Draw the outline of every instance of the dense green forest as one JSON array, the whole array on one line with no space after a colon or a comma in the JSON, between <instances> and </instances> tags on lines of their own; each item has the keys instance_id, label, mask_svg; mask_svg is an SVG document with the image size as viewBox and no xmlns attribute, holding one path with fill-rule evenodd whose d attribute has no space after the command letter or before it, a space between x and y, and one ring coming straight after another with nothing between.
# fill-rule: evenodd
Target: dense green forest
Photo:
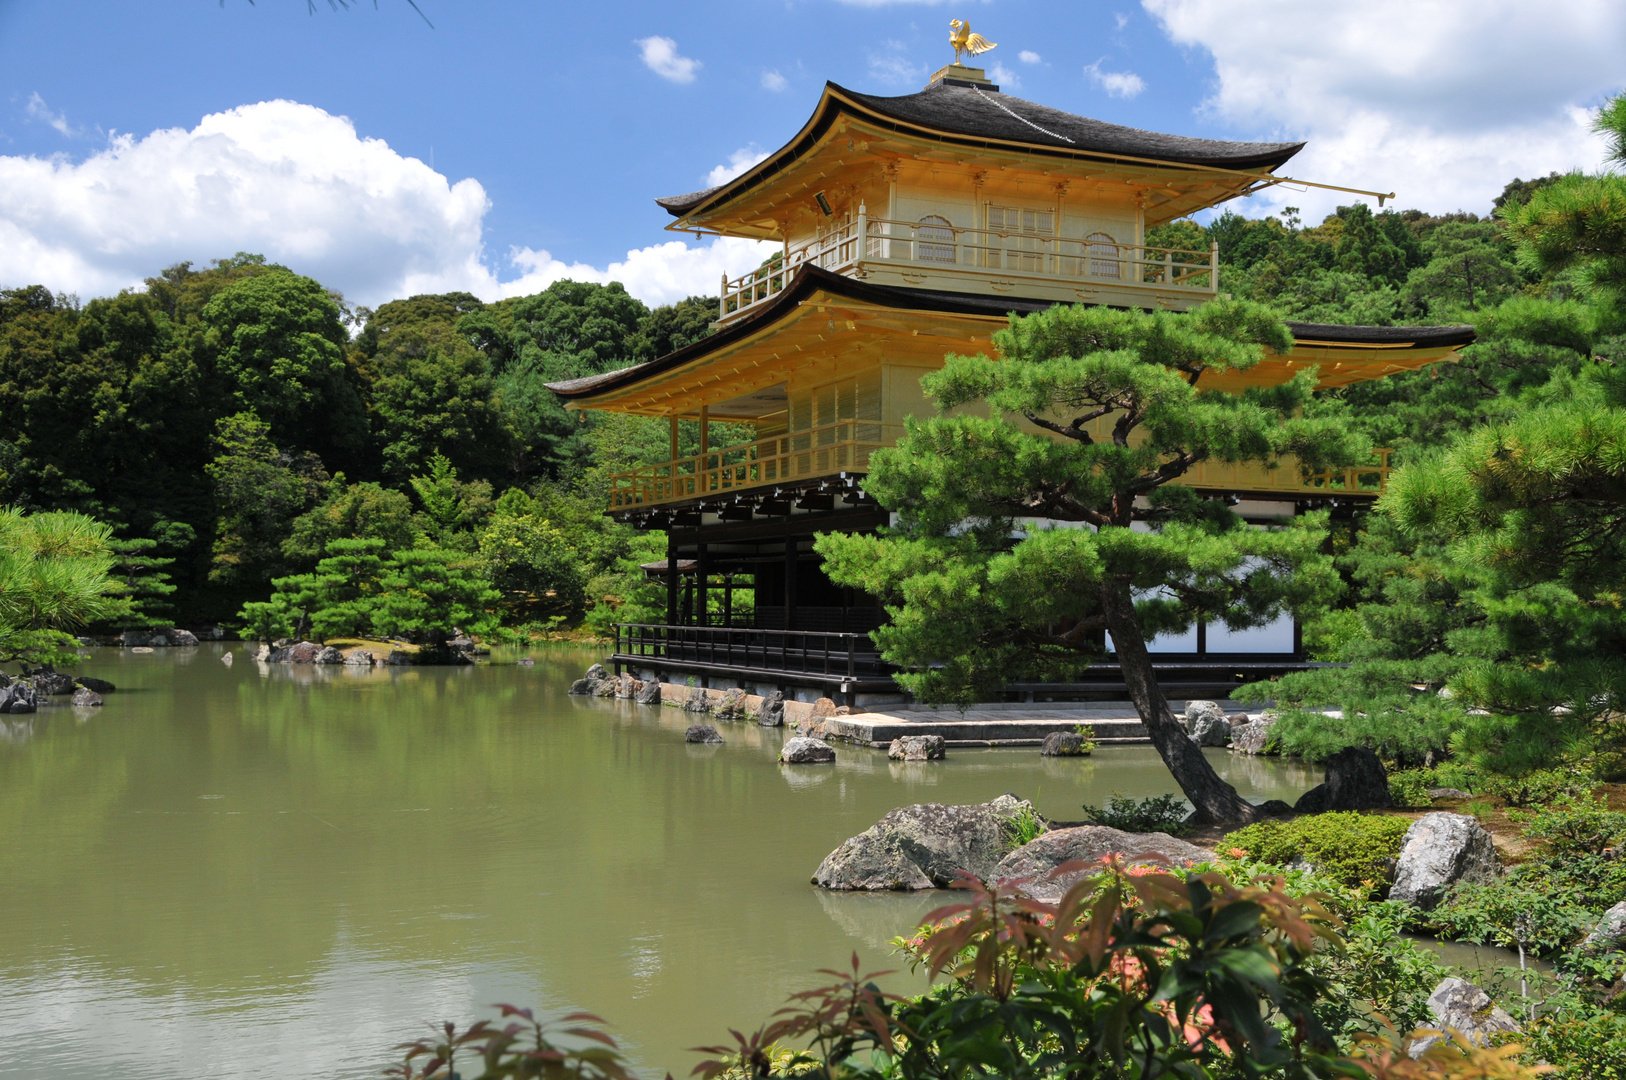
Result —
<instances>
[{"instance_id":1,"label":"dense green forest","mask_svg":"<svg viewBox=\"0 0 1626 1080\"><path fill-rule=\"evenodd\" d=\"M316 575L334 540L380 540L385 550L423 549L460 554L500 598L487 606L509 626L600 625L655 601L635 565L661 554L658 541L611 523L600 514L609 473L666 457L668 433L657 421L567 413L542 384L651 359L708 333L715 301L698 297L652 311L618 286L560 282L539 294L487 304L468 294L417 296L362 310L294 270L240 253L201 270L184 263L159 272L140 289L82 303L43 284L0 290L0 503L31 510L81 511L113 526L121 576L137 601L126 623L243 625L243 605L266 601L275 579ZM1520 256L1500 210L1517 208L1558 177L1509 183L1495 208L1439 215L1352 205L1307 228L1294 212L1258 219L1227 211L1207 226L1185 220L1153 230L1147 243L1197 248L1220 243L1223 291L1271 305L1288 319L1346 323L1473 323L1481 336L1459 362L1320 395L1315 407L1340 414L1405 463L1476 424L1509 414L1520 394L1614 356L1626 345L1618 315L1568 269L1545 269ZM1332 656L1348 618L1313 633L1317 647ZM699 433L683 425L691 453Z\"/></svg>"}]
</instances>

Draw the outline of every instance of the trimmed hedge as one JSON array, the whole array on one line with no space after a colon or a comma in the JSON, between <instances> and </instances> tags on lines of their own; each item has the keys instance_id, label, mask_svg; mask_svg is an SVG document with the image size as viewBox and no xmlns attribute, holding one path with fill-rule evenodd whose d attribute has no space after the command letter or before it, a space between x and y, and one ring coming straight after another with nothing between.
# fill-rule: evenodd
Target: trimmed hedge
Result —
<instances>
[{"instance_id":1,"label":"trimmed hedge","mask_svg":"<svg viewBox=\"0 0 1626 1080\"><path fill-rule=\"evenodd\" d=\"M1389 861L1398 855L1404 835L1413 822L1403 817L1352 812L1334 812L1300 817L1292 820L1269 820L1252 824L1227 835L1218 846L1221 854L1231 854L1237 848L1253 859L1282 866L1304 861L1323 874L1351 887L1365 886L1374 892L1387 881L1390 871Z\"/></svg>"}]
</instances>

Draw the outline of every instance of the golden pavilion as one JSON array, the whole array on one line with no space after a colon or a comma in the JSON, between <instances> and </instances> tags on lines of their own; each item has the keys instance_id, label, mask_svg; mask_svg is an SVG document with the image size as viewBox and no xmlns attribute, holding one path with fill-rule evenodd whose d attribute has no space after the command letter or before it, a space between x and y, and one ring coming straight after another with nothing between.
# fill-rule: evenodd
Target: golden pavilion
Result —
<instances>
[{"instance_id":1,"label":"golden pavilion","mask_svg":"<svg viewBox=\"0 0 1626 1080\"><path fill-rule=\"evenodd\" d=\"M1304 144L1227 142L1147 132L1074 115L1002 93L980 68L945 66L919 93L881 98L828 83L811 117L787 143L745 173L716 188L657 200L683 232L771 241L781 250L758 270L721 283L713 334L645 364L550 385L568 407L664 418L672 425L672 460L613 478L609 514L668 536L667 559L646 569L667 583L666 623L620 627L614 663L648 675L844 699L850 704L892 699L896 689L867 634L885 617L876 600L829 583L811 550L814 533L877 529L889 516L860 486L871 452L897 441L906 417L930 413L919 379L951 353L992 352L990 335L1017 315L1068 302L1184 312L1221 293L1218 252L1146 247L1146 230L1286 180L1276 173ZM1204 385L1232 390L1286 380L1306 365L1318 366L1323 387L1344 385L1445 360L1474 339L1470 327L1366 327L1292 323L1297 347L1244 373L1219 375ZM1232 503L1248 520L1267 523L1315 506L1349 507L1377 497L1387 473L1386 454L1368 468L1304 479L1297 467L1197 466L1181 482ZM1182 637L1154 642L1170 685L1220 692L1239 678L1285 670L1303 659L1291 619L1243 634L1199 626ZM709 445L711 423L750 424L756 438L733 445ZM1012 688L1012 693L1067 698L1111 690L1084 685ZM678 455L678 421L699 421L700 453Z\"/></svg>"}]
</instances>

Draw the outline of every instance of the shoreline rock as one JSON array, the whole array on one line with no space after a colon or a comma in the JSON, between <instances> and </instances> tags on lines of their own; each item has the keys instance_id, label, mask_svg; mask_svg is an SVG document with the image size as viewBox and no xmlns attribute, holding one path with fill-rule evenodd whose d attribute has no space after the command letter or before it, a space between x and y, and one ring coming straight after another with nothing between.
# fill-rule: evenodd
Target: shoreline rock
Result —
<instances>
[{"instance_id":1,"label":"shoreline rock","mask_svg":"<svg viewBox=\"0 0 1626 1080\"><path fill-rule=\"evenodd\" d=\"M902 736L893 740L888 746L888 757L892 760L916 762L920 761L941 760L946 757L946 741L941 735L923 735L919 736Z\"/></svg>"},{"instance_id":2,"label":"shoreline rock","mask_svg":"<svg viewBox=\"0 0 1626 1080\"><path fill-rule=\"evenodd\" d=\"M986 881L1010 850L1017 816L1035 812L1031 804L1009 793L982 805L917 804L892 810L868 830L843 842L823 860L811 880L821 888L845 891L906 891L950 887L962 871Z\"/></svg>"},{"instance_id":3,"label":"shoreline rock","mask_svg":"<svg viewBox=\"0 0 1626 1080\"><path fill-rule=\"evenodd\" d=\"M1508 1014L1497 1006L1483 989L1461 978L1449 977L1440 982L1428 998L1428 1007L1439 1027L1459 1031L1471 1044L1482 1047L1489 1046L1494 1036L1520 1031L1517 1022ZM1414 1059L1418 1058L1431 1047L1446 1040L1446 1035L1430 1035L1413 1041L1408 1048L1408 1055Z\"/></svg>"},{"instance_id":4,"label":"shoreline rock","mask_svg":"<svg viewBox=\"0 0 1626 1080\"><path fill-rule=\"evenodd\" d=\"M836 754L833 749L820 739L798 736L787 741L782 747L779 760L785 764L813 764L834 763Z\"/></svg>"},{"instance_id":5,"label":"shoreline rock","mask_svg":"<svg viewBox=\"0 0 1626 1080\"><path fill-rule=\"evenodd\" d=\"M725 741L715 727L711 725L700 724L689 726L685 732L685 742L697 744L721 744Z\"/></svg>"},{"instance_id":6,"label":"shoreline rock","mask_svg":"<svg viewBox=\"0 0 1626 1080\"><path fill-rule=\"evenodd\" d=\"M1386 773L1380 759L1370 749L1349 747L1328 758L1324 782L1305 793L1295 804L1294 809L1300 813L1312 813L1393 808Z\"/></svg>"},{"instance_id":7,"label":"shoreline rock","mask_svg":"<svg viewBox=\"0 0 1626 1080\"><path fill-rule=\"evenodd\" d=\"M1081 860L1093 864L1112 854L1122 855L1126 863L1146 862L1161 863L1163 858L1176 865L1217 861L1214 852L1164 833L1131 833L1104 826L1077 826L1049 831L1005 856L993 871L994 880L1002 882L1027 878L1020 890L1032 898L1049 902L1058 901L1069 887L1093 873L1093 869L1074 872L1056 877L1049 876L1064 863Z\"/></svg>"},{"instance_id":8,"label":"shoreline rock","mask_svg":"<svg viewBox=\"0 0 1626 1080\"><path fill-rule=\"evenodd\" d=\"M1088 756L1092 752L1086 747L1089 740L1084 736L1076 732L1051 732L1045 736L1040 750L1041 756L1062 757Z\"/></svg>"}]
</instances>

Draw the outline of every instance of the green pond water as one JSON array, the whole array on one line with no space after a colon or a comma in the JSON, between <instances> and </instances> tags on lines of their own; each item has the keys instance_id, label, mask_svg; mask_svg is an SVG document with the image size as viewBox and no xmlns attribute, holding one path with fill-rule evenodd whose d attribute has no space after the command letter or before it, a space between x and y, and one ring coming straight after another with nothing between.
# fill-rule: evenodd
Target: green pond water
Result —
<instances>
[{"instance_id":1,"label":"green pond water","mask_svg":"<svg viewBox=\"0 0 1626 1080\"><path fill-rule=\"evenodd\" d=\"M680 711L566 696L565 689L597 656L588 650L541 651L530 669L503 662L458 669L266 668L237 647L233 666L221 663L226 645L141 654L94 649L79 671L113 680L119 688L98 711L59 705L0 723L0 1078L375 1077L427 1020L477 1018L499 1001L604 1015L643 1076L688 1075L696 1047L758 1024L791 992L814 984L813 968L841 966L855 949L868 969L897 967L888 943L946 895L835 895L812 889L808 878L828 851L896 806L925 801L971 803L1015 791L1056 819L1077 819L1079 804L1176 790L1150 747L1111 748L1085 760L1042 759L1035 749L953 751L945 763L890 764L881 750L839 747L835 766L779 766L782 731L723 724L724 746L686 746ZM1302 766L1209 751L1218 769L1250 799L1294 798L1318 779ZM925 985L898 974L894 989Z\"/></svg>"}]
</instances>

